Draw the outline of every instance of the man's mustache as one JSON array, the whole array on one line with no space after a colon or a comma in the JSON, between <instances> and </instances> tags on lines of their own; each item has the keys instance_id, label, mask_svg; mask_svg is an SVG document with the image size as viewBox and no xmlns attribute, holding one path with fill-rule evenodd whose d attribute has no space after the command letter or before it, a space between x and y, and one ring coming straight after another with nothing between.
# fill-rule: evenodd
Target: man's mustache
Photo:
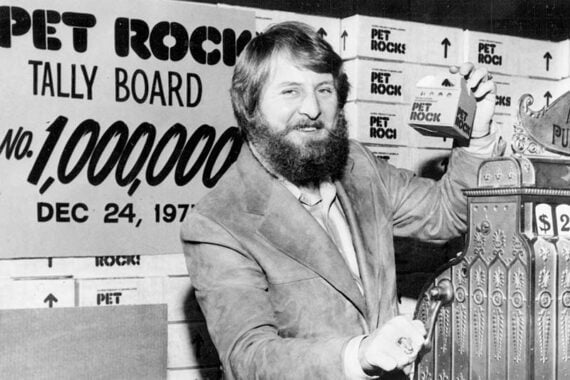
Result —
<instances>
[{"instance_id":1,"label":"man's mustache","mask_svg":"<svg viewBox=\"0 0 570 380\"><path fill-rule=\"evenodd\" d=\"M307 128L313 128L317 130L325 129L325 124L320 120L314 120L316 121L308 120L304 120L287 125L285 129L279 133L281 136L285 136L290 132ZM335 123L333 128L326 130L330 136L337 137L343 137L344 135L341 128Z\"/></svg>"},{"instance_id":2,"label":"man's mustache","mask_svg":"<svg viewBox=\"0 0 570 380\"><path fill-rule=\"evenodd\" d=\"M284 132L287 133L292 132L290 131L300 130L308 128L313 128L317 130L324 129L325 127L324 123L322 121L318 120L314 121L308 120L301 120L303 121L295 122L297 123L287 125L287 127Z\"/></svg>"}]
</instances>

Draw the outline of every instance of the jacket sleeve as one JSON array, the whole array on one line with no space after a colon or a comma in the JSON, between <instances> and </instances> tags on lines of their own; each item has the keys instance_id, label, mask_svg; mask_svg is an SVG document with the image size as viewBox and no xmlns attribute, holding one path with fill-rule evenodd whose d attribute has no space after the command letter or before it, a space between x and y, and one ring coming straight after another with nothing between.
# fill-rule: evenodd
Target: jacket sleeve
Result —
<instances>
[{"instance_id":1,"label":"jacket sleeve","mask_svg":"<svg viewBox=\"0 0 570 380\"><path fill-rule=\"evenodd\" d=\"M381 195L388 199L387 206L392 217L395 236L401 236L412 237L424 240L446 240L458 236L466 230L467 214L467 199L461 190L476 187L478 169L481 163L489 157L470 153L466 148L454 148L451 154L446 174L438 181L417 176L411 171L396 168L382 160L372 156L370 160L375 160Z\"/></svg>"},{"instance_id":2,"label":"jacket sleeve","mask_svg":"<svg viewBox=\"0 0 570 380\"><path fill-rule=\"evenodd\" d=\"M268 293L268 283L261 268L232 235L219 224L195 212L190 214L182 229L181 236L191 282L195 289L198 302L205 316L209 332L219 354L226 378L231 379L342 379L344 373L342 355L345 346L352 337L336 337L307 339L283 338L279 336L274 317L274 313Z\"/></svg>"}]
</instances>

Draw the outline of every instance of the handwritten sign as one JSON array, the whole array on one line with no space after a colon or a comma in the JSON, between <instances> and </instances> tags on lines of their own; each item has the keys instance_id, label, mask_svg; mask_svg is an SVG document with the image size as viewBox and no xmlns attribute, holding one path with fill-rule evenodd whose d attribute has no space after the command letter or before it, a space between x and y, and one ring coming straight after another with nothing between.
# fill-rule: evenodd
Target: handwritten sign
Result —
<instances>
[{"instance_id":1,"label":"handwritten sign","mask_svg":"<svg viewBox=\"0 0 570 380\"><path fill-rule=\"evenodd\" d=\"M0 226L3 233L0 257L77 256L93 255L174 253L181 251L178 235L179 225L195 202L222 177L237 156L239 145L228 92L236 59L254 33L254 13L174 1L53 1L48 5L38 0L19 0L0 6Z\"/></svg>"}]
</instances>

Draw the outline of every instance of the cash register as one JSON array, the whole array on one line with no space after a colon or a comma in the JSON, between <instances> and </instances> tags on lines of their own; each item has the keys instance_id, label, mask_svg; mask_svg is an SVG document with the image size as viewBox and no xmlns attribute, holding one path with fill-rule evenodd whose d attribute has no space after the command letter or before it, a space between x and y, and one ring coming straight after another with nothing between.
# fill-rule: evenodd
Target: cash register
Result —
<instances>
[{"instance_id":1,"label":"cash register","mask_svg":"<svg viewBox=\"0 0 570 380\"><path fill-rule=\"evenodd\" d=\"M424 288L418 301L415 317L425 322L428 332L426 347L415 363L414 378L420 380L507 380L570 379L570 91L548 106L538 110L532 110L533 98L529 94L521 97L511 146L512 154L487 160L479 167L477 188L463 190L468 199L468 229L464 251L443 267Z\"/></svg>"}]
</instances>

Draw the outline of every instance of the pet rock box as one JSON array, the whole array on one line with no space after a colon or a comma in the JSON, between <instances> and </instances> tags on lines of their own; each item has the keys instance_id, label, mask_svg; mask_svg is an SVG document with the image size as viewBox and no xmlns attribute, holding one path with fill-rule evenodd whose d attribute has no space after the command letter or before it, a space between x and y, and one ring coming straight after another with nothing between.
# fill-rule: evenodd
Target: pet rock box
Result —
<instances>
[{"instance_id":1,"label":"pet rock box","mask_svg":"<svg viewBox=\"0 0 570 380\"><path fill-rule=\"evenodd\" d=\"M417 83L407 120L408 124L424 135L444 137L450 137L461 143L465 143L470 139L476 108L476 101L467 88L465 80L459 77L433 76L426 76Z\"/></svg>"}]
</instances>

